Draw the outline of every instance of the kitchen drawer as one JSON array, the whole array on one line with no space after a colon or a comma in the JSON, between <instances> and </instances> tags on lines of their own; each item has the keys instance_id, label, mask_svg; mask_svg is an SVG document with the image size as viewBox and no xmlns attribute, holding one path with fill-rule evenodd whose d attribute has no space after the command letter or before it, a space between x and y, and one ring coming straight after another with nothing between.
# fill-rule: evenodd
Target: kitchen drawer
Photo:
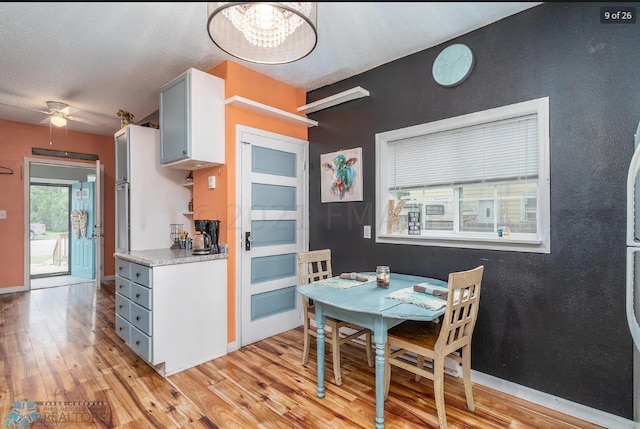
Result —
<instances>
[{"instance_id":1,"label":"kitchen drawer","mask_svg":"<svg viewBox=\"0 0 640 429\"><path fill-rule=\"evenodd\" d=\"M118 258L116 258L116 269L115 274L125 278L130 278L130 267L131 263L128 261L123 260Z\"/></svg>"},{"instance_id":2,"label":"kitchen drawer","mask_svg":"<svg viewBox=\"0 0 640 429\"><path fill-rule=\"evenodd\" d=\"M115 319L115 330L118 336L122 339L128 344L130 344L130 323L124 319L120 316L116 314Z\"/></svg>"},{"instance_id":3,"label":"kitchen drawer","mask_svg":"<svg viewBox=\"0 0 640 429\"><path fill-rule=\"evenodd\" d=\"M132 325L136 327L148 335L152 335L152 315L150 311L134 303L130 303L130 311L131 321Z\"/></svg>"},{"instance_id":4,"label":"kitchen drawer","mask_svg":"<svg viewBox=\"0 0 640 429\"><path fill-rule=\"evenodd\" d=\"M130 336L131 340L130 345L132 349L146 360L146 361L151 362L151 338L139 330L132 326L130 330Z\"/></svg>"},{"instance_id":5,"label":"kitchen drawer","mask_svg":"<svg viewBox=\"0 0 640 429\"><path fill-rule=\"evenodd\" d=\"M130 300L150 310L152 309L151 304L152 300L151 299L151 289L132 282L131 287Z\"/></svg>"},{"instance_id":6,"label":"kitchen drawer","mask_svg":"<svg viewBox=\"0 0 640 429\"><path fill-rule=\"evenodd\" d=\"M130 315L130 300L120 294L116 294L116 314L129 321L131 320Z\"/></svg>"},{"instance_id":7,"label":"kitchen drawer","mask_svg":"<svg viewBox=\"0 0 640 429\"><path fill-rule=\"evenodd\" d=\"M149 287L151 287L151 273L152 269L135 263L130 263L130 280L136 283Z\"/></svg>"},{"instance_id":8,"label":"kitchen drawer","mask_svg":"<svg viewBox=\"0 0 640 429\"><path fill-rule=\"evenodd\" d=\"M122 277L116 275L115 280L115 289L116 293L128 298L130 297L130 281Z\"/></svg>"}]
</instances>

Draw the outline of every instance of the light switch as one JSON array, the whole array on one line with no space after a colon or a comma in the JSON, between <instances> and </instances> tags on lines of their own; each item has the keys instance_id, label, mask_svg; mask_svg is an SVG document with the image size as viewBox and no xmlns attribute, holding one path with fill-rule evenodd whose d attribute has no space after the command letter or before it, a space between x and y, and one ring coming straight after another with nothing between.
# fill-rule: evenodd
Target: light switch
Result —
<instances>
[{"instance_id":1,"label":"light switch","mask_svg":"<svg viewBox=\"0 0 640 429\"><path fill-rule=\"evenodd\" d=\"M371 237L371 226L369 225L364 225L364 238L370 239Z\"/></svg>"},{"instance_id":2,"label":"light switch","mask_svg":"<svg viewBox=\"0 0 640 429\"><path fill-rule=\"evenodd\" d=\"M208 176L208 188L210 189L214 189L215 187L215 176Z\"/></svg>"},{"instance_id":3,"label":"light switch","mask_svg":"<svg viewBox=\"0 0 640 429\"><path fill-rule=\"evenodd\" d=\"M7 210L0 210L0 219L5 219L7 218L6 211Z\"/></svg>"}]
</instances>

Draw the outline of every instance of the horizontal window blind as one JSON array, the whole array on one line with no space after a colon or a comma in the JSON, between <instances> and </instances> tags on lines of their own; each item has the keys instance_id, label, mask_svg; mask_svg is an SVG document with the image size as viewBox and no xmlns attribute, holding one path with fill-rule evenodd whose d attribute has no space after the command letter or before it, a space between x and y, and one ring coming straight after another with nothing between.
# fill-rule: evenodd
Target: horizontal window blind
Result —
<instances>
[{"instance_id":1,"label":"horizontal window blind","mask_svg":"<svg viewBox=\"0 0 640 429\"><path fill-rule=\"evenodd\" d=\"M532 114L448 131L410 137L388 142L388 185L390 190L439 185L469 183L500 180L510 180L538 176L538 127L536 114Z\"/></svg>"}]
</instances>

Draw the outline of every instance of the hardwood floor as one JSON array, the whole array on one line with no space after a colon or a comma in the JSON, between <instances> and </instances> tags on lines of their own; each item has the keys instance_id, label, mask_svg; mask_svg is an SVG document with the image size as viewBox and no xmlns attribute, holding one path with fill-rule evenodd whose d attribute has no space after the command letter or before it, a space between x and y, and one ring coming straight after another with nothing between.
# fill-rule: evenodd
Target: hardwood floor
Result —
<instances>
[{"instance_id":1,"label":"hardwood floor","mask_svg":"<svg viewBox=\"0 0 640 429\"><path fill-rule=\"evenodd\" d=\"M14 402L20 400L35 400L40 417L31 424L30 428L136 428L373 428L375 415L374 370L367 365L365 353L353 346L345 345L342 363L343 386L333 384L331 360L326 360L326 398L316 398L316 363L314 346L308 365L302 366L302 329L298 328L250 345L222 357L164 379L127 347L114 332L114 289L112 281L96 291L92 284L79 284L0 296L0 370L3 376L0 383L0 418L9 418ZM595 428L599 427L478 385L474 385L475 413L467 411L462 384L456 378L446 377L445 398L449 428ZM387 428L438 428L431 382L424 379L417 384L407 371L394 369L389 399L385 404L385 423Z\"/></svg>"}]
</instances>

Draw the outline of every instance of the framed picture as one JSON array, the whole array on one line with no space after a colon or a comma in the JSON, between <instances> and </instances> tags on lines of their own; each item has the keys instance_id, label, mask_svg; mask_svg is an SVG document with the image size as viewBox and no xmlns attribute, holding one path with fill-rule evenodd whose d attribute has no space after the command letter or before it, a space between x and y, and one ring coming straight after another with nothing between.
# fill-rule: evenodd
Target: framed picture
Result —
<instances>
[{"instance_id":1,"label":"framed picture","mask_svg":"<svg viewBox=\"0 0 640 429\"><path fill-rule=\"evenodd\" d=\"M362 148L355 148L326 154L321 154L321 202L336 202L363 201L363 185Z\"/></svg>"}]
</instances>

